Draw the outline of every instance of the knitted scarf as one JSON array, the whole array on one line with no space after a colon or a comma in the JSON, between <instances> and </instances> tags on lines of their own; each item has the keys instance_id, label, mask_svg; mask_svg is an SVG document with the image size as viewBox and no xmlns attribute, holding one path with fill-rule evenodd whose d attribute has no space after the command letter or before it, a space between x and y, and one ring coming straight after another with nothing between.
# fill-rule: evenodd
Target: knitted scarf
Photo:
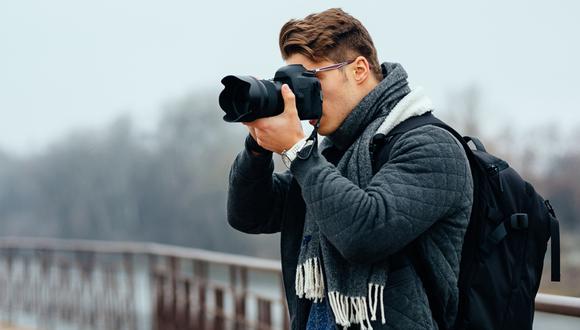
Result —
<instances>
[{"instance_id":1,"label":"knitted scarf","mask_svg":"<svg viewBox=\"0 0 580 330\"><path fill-rule=\"evenodd\" d=\"M353 324L359 324L362 329L372 329L370 321L377 320L379 305L382 324L386 323L383 302L383 293L389 269L389 265L387 260L372 264L354 264L344 259L337 249L320 233L316 218L307 205L302 245L299 256L295 282L297 296L320 302L328 292L329 302L337 324L347 327ZM320 147L321 151L330 146L346 151L336 167L340 173L362 189L366 187L373 176L369 148L373 136L383 124L390 121L385 119L400 100L410 92L407 80L407 74L401 65L394 63L383 63L382 68L384 78L353 110L337 130L322 141Z\"/></svg>"}]
</instances>

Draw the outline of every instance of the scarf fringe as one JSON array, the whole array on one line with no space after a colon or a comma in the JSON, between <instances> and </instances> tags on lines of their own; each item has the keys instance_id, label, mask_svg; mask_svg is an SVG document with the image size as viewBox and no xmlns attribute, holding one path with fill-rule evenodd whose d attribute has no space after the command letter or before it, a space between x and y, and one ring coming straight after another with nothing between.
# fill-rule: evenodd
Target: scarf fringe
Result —
<instances>
[{"instance_id":1,"label":"scarf fringe","mask_svg":"<svg viewBox=\"0 0 580 330\"><path fill-rule=\"evenodd\" d=\"M345 328L347 328L353 324L360 324L361 330L372 330L373 328L370 322L368 311L367 298L365 297L347 297L335 291L329 292L329 301L337 324L341 325Z\"/></svg>"},{"instance_id":2,"label":"scarf fringe","mask_svg":"<svg viewBox=\"0 0 580 330\"><path fill-rule=\"evenodd\" d=\"M299 265L296 274L295 287L296 293L300 299L301 298L314 299L315 304L316 303L323 300L324 296L324 283L321 265L319 259L315 257L306 260L303 264Z\"/></svg>"},{"instance_id":3,"label":"scarf fringe","mask_svg":"<svg viewBox=\"0 0 580 330\"><path fill-rule=\"evenodd\" d=\"M346 328L353 324L359 323L362 330L373 330L370 321L377 321L377 311L378 303L380 300L381 321L382 325L386 323L383 300L384 286L374 283L368 283L368 297L351 297L343 295L336 291L329 292L329 302L337 324L339 324ZM322 268L319 259L315 257L307 259L303 264L298 265L295 284L296 293L299 298L313 299L315 303L322 301L324 297L324 282Z\"/></svg>"}]
</instances>

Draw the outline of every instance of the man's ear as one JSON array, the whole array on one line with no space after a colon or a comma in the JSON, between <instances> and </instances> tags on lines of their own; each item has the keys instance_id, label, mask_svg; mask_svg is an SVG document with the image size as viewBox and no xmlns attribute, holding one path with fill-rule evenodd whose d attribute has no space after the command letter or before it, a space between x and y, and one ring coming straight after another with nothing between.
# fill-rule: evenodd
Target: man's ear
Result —
<instances>
[{"instance_id":1,"label":"man's ear","mask_svg":"<svg viewBox=\"0 0 580 330\"><path fill-rule=\"evenodd\" d=\"M366 58L363 56L358 56L353 63L354 76L353 74L353 76L357 84L361 84L365 82L369 77L371 73L370 70L370 65Z\"/></svg>"}]
</instances>

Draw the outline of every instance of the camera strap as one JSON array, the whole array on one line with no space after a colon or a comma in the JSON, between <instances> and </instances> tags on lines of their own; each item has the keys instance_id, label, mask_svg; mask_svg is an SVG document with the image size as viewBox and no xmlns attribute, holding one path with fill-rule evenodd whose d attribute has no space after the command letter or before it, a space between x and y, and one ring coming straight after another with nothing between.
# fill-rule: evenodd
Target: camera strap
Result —
<instances>
[{"instance_id":1,"label":"camera strap","mask_svg":"<svg viewBox=\"0 0 580 330\"><path fill-rule=\"evenodd\" d=\"M297 158L304 160L309 158L314 150L317 149L318 141L318 131L320 124L320 119L318 119L311 134L310 134L301 150L297 152Z\"/></svg>"}]
</instances>

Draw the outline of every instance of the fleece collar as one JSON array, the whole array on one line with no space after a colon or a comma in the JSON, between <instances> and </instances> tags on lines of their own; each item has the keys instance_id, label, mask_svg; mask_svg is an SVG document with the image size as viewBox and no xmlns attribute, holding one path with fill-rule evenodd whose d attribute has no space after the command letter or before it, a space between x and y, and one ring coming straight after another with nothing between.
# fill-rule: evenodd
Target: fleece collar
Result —
<instances>
[{"instance_id":1,"label":"fleece collar","mask_svg":"<svg viewBox=\"0 0 580 330\"><path fill-rule=\"evenodd\" d=\"M377 129L376 134L382 134L386 135L396 126L410 117L419 116L425 113L433 110L433 106L429 97L425 95L422 87L418 87L410 92L399 101L387 116L381 126Z\"/></svg>"}]
</instances>

